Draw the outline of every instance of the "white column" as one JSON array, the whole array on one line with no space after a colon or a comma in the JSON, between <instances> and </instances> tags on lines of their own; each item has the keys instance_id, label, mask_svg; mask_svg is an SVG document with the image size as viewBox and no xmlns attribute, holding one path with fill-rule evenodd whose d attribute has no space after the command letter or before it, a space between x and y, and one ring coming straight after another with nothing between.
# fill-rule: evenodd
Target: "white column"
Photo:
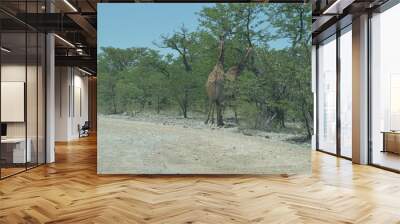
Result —
<instances>
[{"instance_id":1,"label":"white column","mask_svg":"<svg viewBox=\"0 0 400 224\"><path fill-rule=\"evenodd\" d=\"M353 75L352 84L352 93L353 97L352 102L352 159L354 163L363 164L368 164L368 15L362 15L354 19L353 18L352 31L352 48L353 52L352 59L352 71Z\"/></svg>"},{"instance_id":2,"label":"white column","mask_svg":"<svg viewBox=\"0 0 400 224\"><path fill-rule=\"evenodd\" d=\"M59 66L55 68L55 86L56 84L55 93L55 141L67 141L71 140L70 134L71 128L71 106L70 106L72 98L71 99L72 71L71 73L72 67Z\"/></svg>"},{"instance_id":3,"label":"white column","mask_svg":"<svg viewBox=\"0 0 400 224\"><path fill-rule=\"evenodd\" d=\"M47 105L46 112L47 117L46 118L46 146L47 144L46 152L47 158L45 163L51 163L55 161L55 147L54 143L55 125L55 52L54 47L55 49L54 34L47 34L47 40L46 44L47 49L46 56L47 63L46 72L46 83L47 87L46 94L46 101Z\"/></svg>"},{"instance_id":4,"label":"white column","mask_svg":"<svg viewBox=\"0 0 400 224\"><path fill-rule=\"evenodd\" d=\"M51 163L55 162L55 146L54 142L55 126L55 43L54 34L50 33L46 35L46 163ZM54 6L51 1L46 1L46 12L54 12Z\"/></svg>"}]
</instances>

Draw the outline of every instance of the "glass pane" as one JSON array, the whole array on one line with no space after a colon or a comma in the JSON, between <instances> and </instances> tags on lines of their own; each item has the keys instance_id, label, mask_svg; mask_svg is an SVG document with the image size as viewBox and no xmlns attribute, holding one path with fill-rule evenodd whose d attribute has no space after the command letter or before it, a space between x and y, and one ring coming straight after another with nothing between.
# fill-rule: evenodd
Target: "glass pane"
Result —
<instances>
[{"instance_id":1,"label":"glass pane","mask_svg":"<svg viewBox=\"0 0 400 224\"><path fill-rule=\"evenodd\" d=\"M45 56L46 58L45 49L45 34L39 34L38 56L39 60L38 65L38 163L41 164L45 163Z\"/></svg>"},{"instance_id":2,"label":"glass pane","mask_svg":"<svg viewBox=\"0 0 400 224\"><path fill-rule=\"evenodd\" d=\"M2 139L0 147L0 169L2 178L35 166L39 163L44 163L45 159L45 89L45 78L44 74L45 54L45 35L37 32L31 28L27 30L27 26L23 22L13 19L0 11L1 51L1 91L2 95L1 100L1 105ZM45 0L38 1L1 1L0 7L16 13L41 13L45 12Z\"/></svg>"},{"instance_id":3,"label":"glass pane","mask_svg":"<svg viewBox=\"0 0 400 224\"><path fill-rule=\"evenodd\" d=\"M352 37L351 26L349 30L340 36L340 70L341 68L340 77L340 110L341 132L341 155L347 157L352 158Z\"/></svg>"},{"instance_id":4,"label":"glass pane","mask_svg":"<svg viewBox=\"0 0 400 224\"><path fill-rule=\"evenodd\" d=\"M2 58L1 65L1 111L2 133L1 145L2 177L8 176L25 170L26 162L30 162L31 156L30 147L27 151L26 136L25 102L26 80L26 34L21 32L22 33L1 33L1 43L3 48L8 50L1 50Z\"/></svg>"},{"instance_id":5,"label":"glass pane","mask_svg":"<svg viewBox=\"0 0 400 224\"><path fill-rule=\"evenodd\" d=\"M28 161L27 165L28 169L37 165L37 78L38 68L37 70L38 56L37 58L38 50L37 51L38 40L37 33L31 30L27 30L27 79L26 85L27 91L26 95L27 113L27 142L28 146L27 149L31 151L30 156L30 161ZM27 6L25 10L28 13L37 13L38 9L37 2L27 2Z\"/></svg>"},{"instance_id":6,"label":"glass pane","mask_svg":"<svg viewBox=\"0 0 400 224\"><path fill-rule=\"evenodd\" d=\"M28 59L27 64L27 97L26 101L27 105L27 135L28 151L30 147L31 154L30 152L31 159L27 164L28 168L33 167L37 165L37 161L38 153L37 155L38 146L37 142L38 122L37 115L38 117L38 109L37 105L38 91L37 85L38 73L38 69L37 65L38 61L37 53L38 53L37 47L38 43L38 37L36 32L30 32L26 34L28 39L27 54L28 52L27 59Z\"/></svg>"},{"instance_id":7,"label":"glass pane","mask_svg":"<svg viewBox=\"0 0 400 224\"><path fill-rule=\"evenodd\" d=\"M319 115L318 130L318 149L332 153L336 153L336 45L335 36L329 39L326 43L319 46L318 51L318 111Z\"/></svg>"},{"instance_id":8,"label":"glass pane","mask_svg":"<svg viewBox=\"0 0 400 224\"><path fill-rule=\"evenodd\" d=\"M399 103L400 89L400 64L398 58L398 52L400 52L400 33L392 27L397 27L400 20L400 5L396 5L390 9L380 14L375 15L372 19L372 60L371 97L372 111L371 115L372 125L372 162L378 165L398 170L400 170L400 107Z\"/></svg>"}]
</instances>

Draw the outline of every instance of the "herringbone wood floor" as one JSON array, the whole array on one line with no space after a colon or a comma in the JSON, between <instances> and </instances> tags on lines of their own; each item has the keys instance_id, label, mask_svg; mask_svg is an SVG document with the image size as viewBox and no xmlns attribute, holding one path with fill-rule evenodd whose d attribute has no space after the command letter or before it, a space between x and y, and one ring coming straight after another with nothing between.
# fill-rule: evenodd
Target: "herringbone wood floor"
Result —
<instances>
[{"instance_id":1,"label":"herringbone wood floor","mask_svg":"<svg viewBox=\"0 0 400 224\"><path fill-rule=\"evenodd\" d=\"M275 176L113 176L96 176L96 139L92 137L79 141L57 145L57 163L40 167L10 178L0 181L0 223L153 223L273 223L400 223L400 175L381 170L373 167L353 165L348 161L317 152L313 153L313 175Z\"/></svg>"}]
</instances>

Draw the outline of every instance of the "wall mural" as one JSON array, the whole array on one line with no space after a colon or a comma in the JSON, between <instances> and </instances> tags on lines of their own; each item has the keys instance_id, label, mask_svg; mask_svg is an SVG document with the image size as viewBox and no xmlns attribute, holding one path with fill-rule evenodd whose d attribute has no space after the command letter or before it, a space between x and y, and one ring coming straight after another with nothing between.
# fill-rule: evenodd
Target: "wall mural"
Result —
<instances>
[{"instance_id":1,"label":"wall mural","mask_svg":"<svg viewBox=\"0 0 400 224\"><path fill-rule=\"evenodd\" d=\"M259 174L304 173L310 171L310 140L313 133L313 99L311 89L311 8L309 4L226 3L216 4L156 4L120 4L104 3L98 5L98 154L98 173L103 174Z\"/></svg>"}]
</instances>

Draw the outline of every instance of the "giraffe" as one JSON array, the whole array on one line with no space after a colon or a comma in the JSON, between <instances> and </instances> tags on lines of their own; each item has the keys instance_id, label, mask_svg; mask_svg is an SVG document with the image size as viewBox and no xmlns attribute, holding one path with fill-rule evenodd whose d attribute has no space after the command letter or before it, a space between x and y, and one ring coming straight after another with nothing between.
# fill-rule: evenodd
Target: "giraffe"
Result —
<instances>
[{"instance_id":1,"label":"giraffe","mask_svg":"<svg viewBox=\"0 0 400 224\"><path fill-rule=\"evenodd\" d=\"M217 114L217 126L224 126L222 113L224 100L224 86L225 78L230 81L235 81L236 79L244 69L246 62L252 49L251 47L248 47L246 52L244 56L239 63L229 68L225 74L223 64L224 60L224 39L222 36L220 39L219 51L220 50L219 56L216 64L213 69L210 73L207 80L206 85L206 89L209 101L208 115L205 123L207 124L211 118L211 123L214 124L214 111L216 106Z\"/></svg>"},{"instance_id":2,"label":"giraffe","mask_svg":"<svg viewBox=\"0 0 400 224\"><path fill-rule=\"evenodd\" d=\"M252 50L252 47L248 47L245 54L238 64L235 65L229 68L225 74L226 79L230 81L235 81L240 74L244 69L247 61Z\"/></svg>"},{"instance_id":3,"label":"giraffe","mask_svg":"<svg viewBox=\"0 0 400 224\"><path fill-rule=\"evenodd\" d=\"M216 64L213 69L210 73L207 80L206 84L206 88L207 94L209 100L209 104L207 120L205 121L206 125L211 119L211 123L214 123L214 111L216 106L217 112L217 126L223 126L222 115L223 91L224 85L223 87L224 77L224 69L223 65L224 61L224 37L222 36L220 37L219 52L219 56Z\"/></svg>"},{"instance_id":4,"label":"giraffe","mask_svg":"<svg viewBox=\"0 0 400 224\"><path fill-rule=\"evenodd\" d=\"M227 87L225 91L224 92L224 101L227 101L228 105L224 105L232 108L234 113L234 118L237 124L239 122L237 110L238 105L234 103L235 100L238 94L238 87L236 83L234 82L236 81L238 77L244 69L252 49L251 47L246 48L246 52L242 58L239 62L239 63L229 68L226 72L224 76L225 76L225 87Z\"/></svg>"}]
</instances>

